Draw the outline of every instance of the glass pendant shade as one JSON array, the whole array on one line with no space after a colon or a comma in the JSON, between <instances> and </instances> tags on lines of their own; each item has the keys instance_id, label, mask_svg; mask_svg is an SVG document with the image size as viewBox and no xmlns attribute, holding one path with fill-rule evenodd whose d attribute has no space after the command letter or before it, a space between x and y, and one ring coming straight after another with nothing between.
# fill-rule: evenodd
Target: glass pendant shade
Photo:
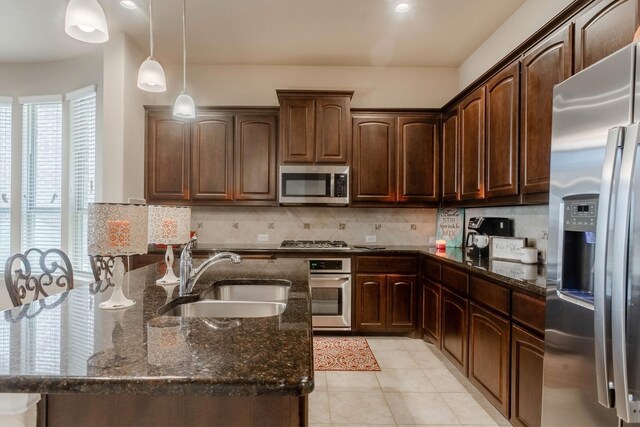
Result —
<instances>
[{"instance_id":1,"label":"glass pendant shade","mask_svg":"<svg viewBox=\"0 0 640 427\"><path fill-rule=\"evenodd\" d=\"M182 92L177 98L175 102L173 111L173 115L180 118L190 119L195 118L195 105L194 101L191 96L186 93L187 92Z\"/></svg>"},{"instance_id":2,"label":"glass pendant shade","mask_svg":"<svg viewBox=\"0 0 640 427\"><path fill-rule=\"evenodd\" d=\"M67 6L65 18L65 32L71 37L84 42L93 43L103 43L109 40L108 26L104 12L97 0L70 0Z\"/></svg>"},{"instance_id":3,"label":"glass pendant shade","mask_svg":"<svg viewBox=\"0 0 640 427\"><path fill-rule=\"evenodd\" d=\"M154 57L149 57L141 64L138 73L137 87L145 91L152 92L166 92L166 81L164 71L160 63L156 61Z\"/></svg>"}]
</instances>

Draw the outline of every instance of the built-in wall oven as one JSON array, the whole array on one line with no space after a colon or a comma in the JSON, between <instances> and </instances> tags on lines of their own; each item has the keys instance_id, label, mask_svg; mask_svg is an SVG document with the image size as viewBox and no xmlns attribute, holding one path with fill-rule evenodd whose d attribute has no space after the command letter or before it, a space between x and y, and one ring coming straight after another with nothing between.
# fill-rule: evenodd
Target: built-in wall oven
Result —
<instances>
[{"instance_id":1,"label":"built-in wall oven","mask_svg":"<svg viewBox=\"0 0 640 427\"><path fill-rule=\"evenodd\" d=\"M309 269L312 306L312 321L314 330L323 331L351 331L351 260L347 258L315 258L309 260Z\"/></svg>"}]
</instances>

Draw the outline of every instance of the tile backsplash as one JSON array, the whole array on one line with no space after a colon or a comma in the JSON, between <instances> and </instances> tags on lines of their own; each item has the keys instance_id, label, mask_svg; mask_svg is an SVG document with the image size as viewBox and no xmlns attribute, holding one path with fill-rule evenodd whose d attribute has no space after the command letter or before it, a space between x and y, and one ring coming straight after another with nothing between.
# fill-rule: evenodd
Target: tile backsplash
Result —
<instances>
[{"instance_id":1,"label":"tile backsplash","mask_svg":"<svg viewBox=\"0 0 640 427\"><path fill-rule=\"evenodd\" d=\"M436 209L363 208L301 207L192 207L192 229L196 231L200 242L209 244L222 243L251 244L255 243L278 244L283 240L343 240L352 245L365 244L372 245L412 245L433 243L435 234ZM375 242L367 242L367 236L375 236ZM264 235L268 235L268 241L260 240Z\"/></svg>"},{"instance_id":2,"label":"tile backsplash","mask_svg":"<svg viewBox=\"0 0 640 427\"><path fill-rule=\"evenodd\" d=\"M501 207L483 208L469 208L465 210L465 225L469 218L481 216L504 217L512 219L514 227L514 237L526 237L529 246L536 247L543 251L545 261L548 241L548 205L536 205L532 206Z\"/></svg>"}]
</instances>

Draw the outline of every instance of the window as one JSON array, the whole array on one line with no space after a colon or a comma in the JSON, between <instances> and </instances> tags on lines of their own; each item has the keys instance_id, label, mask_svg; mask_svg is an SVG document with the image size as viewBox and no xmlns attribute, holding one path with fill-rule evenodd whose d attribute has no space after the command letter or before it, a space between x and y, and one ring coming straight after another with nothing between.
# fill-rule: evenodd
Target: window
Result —
<instances>
[{"instance_id":1,"label":"window","mask_svg":"<svg viewBox=\"0 0 640 427\"><path fill-rule=\"evenodd\" d=\"M12 111L11 98L6 98L0 97L0 262L2 262L10 256L11 226L11 143ZM3 265L0 269L4 269Z\"/></svg>"},{"instance_id":2,"label":"window","mask_svg":"<svg viewBox=\"0 0 640 427\"><path fill-rule=\"evenodd\" d=\"M52 102L32 102L23 104L22 181L22 224L21 247L22 252L34 247L42 249L61 248L62 208L61 198L62 191L62 102L57 100Z\"/></svg>"},{"instance_id":3,"label":"window","mask_svg":"<svg viewBox=\"0 0 640 427\"><path fill-rule=\"evenodd\" d=\"M75 271L84 272L90 272L91 268L87 254L87 234L88 204L95 201L95 154L96 94L92 87L90 92L77 93L77 96L70 100L70 202L69 256Z\"/></svg>"}]
</instances>

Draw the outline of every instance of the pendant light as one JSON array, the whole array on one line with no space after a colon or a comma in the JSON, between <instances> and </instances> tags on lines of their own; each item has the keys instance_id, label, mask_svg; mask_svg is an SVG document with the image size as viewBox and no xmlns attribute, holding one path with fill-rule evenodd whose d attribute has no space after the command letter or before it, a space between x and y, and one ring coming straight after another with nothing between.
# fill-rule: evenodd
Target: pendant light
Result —
<instances>
[{"instance_id":1,"label":"pendant light","mask_svg":"<svg viewBox=\"0 0 640 427\"><path fill-rule=\"evenodd\" d=\"M65 18L65 32L71 37L84 42L93 43L103 43L109 40L109 36L107 22L103 9L97 0L70 0L67 6Z\"/></svg>"},{"instance_id":2,"label":"pendant light","mask_svg":"<svg viewBox=\"0 0 640 427\"><path fill-rule=\"evenodd\" d=\"M149 0L150 39L150 55L140 66L138 74L137 87L145 91L152 92L166 92L166 81L164 71L161 65L154 57L153 21L153 11L152 6L153 0Z\"/></svg>"},{"instance_id":3,"label":"pendant light","mask_svg":"<svg viewBox=\"0 0 640 427\"><path fill-rule=\"evenodd\" d=\"M189 119L195 118L195 105L191 96L187 94L186 87L186 0L183 0L183 90L176 100L174 106L173 115L180 118Z\"/></svg>"}]
</instances>

